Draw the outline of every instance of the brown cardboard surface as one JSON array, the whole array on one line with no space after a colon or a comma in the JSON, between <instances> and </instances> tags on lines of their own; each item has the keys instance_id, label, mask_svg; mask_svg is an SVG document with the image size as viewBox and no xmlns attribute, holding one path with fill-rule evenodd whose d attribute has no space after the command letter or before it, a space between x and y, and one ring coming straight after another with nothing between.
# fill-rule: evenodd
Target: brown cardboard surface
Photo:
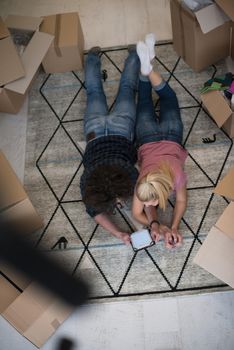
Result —
<instances>
[{"instance_id":1,"label":"brown cardboard surface","mask_svg":"<svg viewBox=\"0 0 234 350\"><path fill-rule=\"evenodd\" d=\"M215 0L215 1L222 9L232 20L233 22L234 20L234 1L232 0Z\"/></svg>"},{"instance_id":2,"label":"brown cardboard surface","mask_svg":"<svg viewBox=\"0 0 234 350\"><path fill-rule=\"evenodd\" d=\"M13 113L18 113L24 102L26 96L21 94L16 93L5 88L0 88L0 112Z\"/></svg>"},{"instance_id":3,"label":"brown cardboard surface","mask_svg":"<svg viewBox=\"0 0 234 350\"><path fill-rule=\"evenodd\" d=\"M56 299L53 295L41 288L38 284L33 282L16 298L2 314L2 316L10 322L17 330L34 344L40 348L45 342L54 332L57 327L67 318L71 311L71 307L66 305L58 299Z\"/></svg>"},{"instance_id":4,"label":"brown cardboard surface","mask_svg":"<svg viewBox=\"0 0 234 350\"><path fill-rule=\"evenodd\" d=\"M194 71L199 72L203 69L216 62L227 57L230 53L230 30L231 22L229 21L205 34L202 31L194 13L188 9L182 6L178 0L170 0L173 41L173 46L178 55L182 57L184 60Z\"/></svg>"},{"instance_id":5,"label":"brown cardboard surface","mask_svg":"<svg viewBox=\"0 0 234 350\"><path fill-rule=\"evenodd\" d=\"M35 32L35 33L30 41L23 54L21 59L25 68L25 77L21 78L4 86L9 90L22 94L24 94L28 88L41 63L50 45L53 40L53 36L48 34L39 32Z\"/></svg>"},{"instance_id":6,"label":"brown cardboard surface","mask_svg":"<svg viewBox=\"0 0 234 350\"><path fill-rule=\"evenodd\" d=\"M218 27L222 25L226 22L229 21L229 17L215 4L211 4L211 5L205 7L195 12L195 15L199 23L201 29L204 34L205 34Z\"/></svg>"},{"instance_id":7,"label":"brown cardboard surface","mask_svg":"<svg viewBox=\"0 0 234 350\"><path fill-rule=\"evenodd\" d=\"M216 90L214 91L210 91L201 95L201 99L208 111L219 127L223 127L222 126L228 119L232 114L232 110L231 109L224 98L220 93L220 92Z\"/></svg>"},{"instance_id":8,"label":"brown cardboard surface","mask_svg":"<svg viewBox=\"0 0 234 350\"><path fill-rule=\"evenodd\" d=\"M11 81L19 78L25 75L24 68L17 51L10 36L10 34L5 24L0 17L0 53L1 51L0 58L0 87L7 83Z\"/></svg>"},{"instance_id":9,"label":"brown cardboard surface","mask_svg":"<svg viewBox=\"0 0 234 350\"><path fill-rule=\"evenodd\" d=\"M14 226L18 227L18 233L21 234L26 235L32 233L43 226L43 224L42 220L39 215L38 215L29 198L27 198L22 201L16 204L3 212L3 214L0 214L0 217L3 216L4 221L9 223Z\"/></svg>"},{"instance_id":10,"label":"brown cardboard surface","mask_svg":"<svg viewBox=\"0 0 234 350\"><path fill-rule=\"evenodd\" d=\"M13 170L8 161L1 150L0 151L0 212L9 207L27 198L27 195L14 171Z\"/></svg>"},{"instance_id":11,"label":"brown cardboard surface","mask_svg":"<svg viewBox=\"0 0 234 350\"><path fill-rule=\"evenodd\" d=\"M2 39L10 36L10 33L4 22L0 16L0 39Z\"/></svg>"},{"instance_id":12,"label":"brown cardboard surface","mask_svg":"<svg viewBox=\"0 0 234 350\"><path fill-rule=\"evenodd\" d=\"M47 293L36 283L31 283L15 300L14 302L10 304L8 308L1 315L8 320L20 333L24 333L30 326L49 306L53 302L54 296L51 294Z\"/></svg>"},{"instance_id":13,"label":"brown cardboard surface","mask_svg":"<svg viewBox=\"0 0 234 350\"><path fill-rule=\"evenodd\" d=\"M233 200L234 200L234 167L230 169L226 175L217 185L213 191L215 193L224 196Z\"/></svg>"},{"instance_id":14,"label":"brown cardboard surface","mask_svg":"<svg viewBox=\"0 0 234 350\"><path fill-rule=\"evenodd\" d=\"M78 70L83 68L83 54L84 42L82 30L80 23L79 17L77 12L72 13L60 14L44 17L43 23L40 27L40 31L52 34L55 36L54 41L51 46L46 55L42 63L44 69L46 73L64 72L74 70Z\"/></svg>"},{"instance_id":15,"label":"brown cardboard surface","mask_svg":"<svg viewBox=\"0 0 234 350\"><path fill-rule=\"evenodd\" d=\"M21 291L15 288L13 284L8 281L5 277L0 274L0 313L4 312L11 303L20 295Z\"/></svg>"},{"instance_id":16,"label":"brown cardboard surface","mask_svg":"<svg viewBox=\"0 0 234 350\"><path fill-rule=\"evenodd\" d=\"M234 288L234 240L232 239L217 228L218 227L213 226L207 237L196 255L193 262L197 264L227 284Z\"/></svg>"},{"instance_id":17,"label":"brown cardboard surface","mask_svg":"<svg viewBox=\"0 0 234 350\"><path fill-rule=\"evenodd\" d=\"M24 333L24 336L34 343L36 346L41 347L46 341L54 332L64 320L68 317L72 310L70 307L64 304L58 300L54 300L54 301L28 328Z\"/></svg>"},{"instance_id":18,"label":"brown cardboard surface","mask_svg":"<svg viewBox=\"0 0 234 350\"><path fill-rule=\"evenodd\" d=\"M234 240L234 202L230 202L230 203L224 211L223 213L218 220L215 225L218 229Z\"/></svg>"},{"instance_id":19,"label":"brown cardboard surface","mask_svg":"<svg viewBox=\"0 0 234 350\"><path fill-rule=\"evenodd\" d=\"M6 25L8 28L30 31L36 31L39 27L42 21L42 18L38 17L26 16L13 15L9 15L4 21Z\"/></svg>"}]
</instances>

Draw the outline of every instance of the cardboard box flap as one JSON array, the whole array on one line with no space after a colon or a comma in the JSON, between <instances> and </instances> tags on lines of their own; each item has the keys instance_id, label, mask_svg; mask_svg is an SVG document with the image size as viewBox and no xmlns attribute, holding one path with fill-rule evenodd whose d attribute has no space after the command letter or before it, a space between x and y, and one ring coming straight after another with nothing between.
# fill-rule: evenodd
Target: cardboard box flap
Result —
<instances>
[{"instance_id":1,"label":"cardboard box flap","mask_svg":"<svg viewBox=\"0 0 234 350\"><path fill-rule=\"evenodd\" d=\"M232 110L231 109L228 105L226 101L220 93L221 92L214 90L216 91L210 91L205 93L201 95L201 99L207 109L219 127L223 127L222 126L232 114Z\"/></svg>"},{"instance_id":2,"label":"cardboard box flap","mask_svg":"<svg viewBox=\"0 0 234 350\"><path fill-rule=\"evenodd\" d=\"M0 275L0 314L2 314L7 308L21 293L22 292L18 289L11 283L1 274Z\"/></svg>"},{"instance_id":3,"label":"cardboard box flap","mask_svg":"<svg viewBox=\"0 0 234 350\"><path fill-rule=\"evenodd\" d=\"M212 227L212 228L202 245L195 257L193 262L197 264L219 279L223 281L227 284L234 288L234 240L229 237L222 232L216 227Z\"/></svg>"},{"instance_id":4,"label":"cardboard box flap","mask_svg":"<svg viewBox=\"0 0 234 350\"><path fill-rule=\"evenodd\" d=\"M198 21L202 31L205 34L218 27L222 25L226 22L230 20L228 16L215 4L211 4L195 12L195 15Z\"/></svg>"},{"instance_id":5,"label":"cardboard box flap","mask_svg":"<svg viewBox=\"0 0 234 350\"><path fill-rule=\"evenodd\" d=\"M0 313L1 313L6 310L9 305L15 300L30 283L31 282L29 278L24 275L20 272L16 272L13 268L11 268L4 263L0 262Z\"/></svg>"},{"instance_id":6,"label":"cardboard box flap","mask_svg":"<svg viewBox=\"0 0 234 350\"><path fill-rule=\"evenodd\" d=\"M31 31L36 31L39 27L42 21L42 18L38 17L26 16L13 15L10 15L5 19L5 23L8 28L15 29Z\"/></svg>"},{"instance_id":7,"label":"cardboard box flap","mask_svg":"<svg viewBox=\"0 0 234 350\"><path fill-rule=\"evenodd\" d=\"M60 325L69 315L72 311L71 307L66 305L58 300L55 299L53 303L46 309L44 313L41 314L29 328L25 331L23 335L36 345L36 346L41 347Z\"/></svg>"},{"instance_id":8,"label":"cardboard box flap","mask_svg":"<svg viewBox=\"0 0 234 350\"><path fill-rule=\"evenodd\" d=\"M20 333L24 333L47 309L53 302L55 296L49 293L48 293L37 284L33 282L16 298L2 314L2 316L8 320Z\"/></svg>"},{"instance_id":9,"label":"cardboard box flap","mask_svg":"<svg viewBox=\"0 0 234 350\"><path fill-rule=\"evenodd\" d=\"M214 189L213 192L222 196L224 196L233 200L234 200L234 167L232 168L231 168L225 176L217 185Z\"/></svg>"},{"instance_id":10,"label":"cardboard box flap","mask_svg":"<svg viewBox=\"0 0 234 350\"><path fill-rule=\"evenodd\" d=\"M78 14L76 13L68 13L61 15L57 15L58 27L59 34L58 39L58 45L59 47L77 45L78 41L78 25L79 21ZM56 43L56 39L55 37L55 41Z\"/></svg>"},{"instance_id":11,"label":"cardboard box flap","mask_svg":"<svg viewBox=\"0 0 234 350\"><path fill-rule=\"evenodd\" d=\"M54 46L59 48L63 46L68 46L77 45L78 41L78 31L80 30L78 13L66 13L64 14L58 14L45 17L43 22L40 28L41 31L55 36L54 41Z\"/></svg>"},{"instance_id":12,"label":"cardboard box flap","mask_svg":"<svg viewBox=\"0 0 234 350\"><path fill-rule=\"evenodd\" d=\"M230 202L230 203L219 218L215 225L216 227L232 239L234 240L234 202ZM234 275L234 270L233 273Z\"/></svg>"},{"instance_id":13,"label":"cardboard box flap","mask_svg":"<svg viewBox=\"0 0 234 350\"><path fill-rule=\"evenodd\" d=\"M232 0L215 0L215 1L222 9L227 15L228 16L232 19L233 22L234 20L234 1Z\"/></svg>"},{"instance_id":14,"label":"cardboard box flap","mask_svg":"<svg viewBox=\"0 0 234 350\"><path fill-rule=\"evenodd\" d=\"M0 150L0 212L6 208L28 197L22 185L10 165L3 153Z\"/></svg>"},{"instance_id":15,"label":"cardboard box flap","mask_svg":"<svg viewBox=\"0 0 234 350\"><path fill-rule=\"evenodd\" d=\"M21 234L25 235L30 234L34 232L43 226L43 222L33 206L29 198L27 198L22 201L16 204L3 212L2 214L0 212L0 218L3 214L3 218L5 222L8 222L18 228L18 233Z\"/></svg>"},{"instance_id":16,"label":"cardboard box flap","mask_svg":"<svg viewBox=\"0 0 234 350\"><path fill-rule=\"evenodd\" d=\"M10 33L1 17L0 18L0 39L2 39L10 36Z\"/></svg>"},{"instance_id":17,"label":"cardboard box flap","mask_svg":"<svg viewBox=\"0 0 234 350\"><path fill-rule=\"evenodd\" d=\"M26 75L22 78L10 83L5 85L5 89L6 88L17 93L24 94L29 86L35 74L41 63L53 40L53 36L46 33L36 32L33 36L25 50L22 56L22 61L25 69Z\"/></svg>"},{"instance_id":18,"label":"cardboard box flap","mask_svg":"<svg viewBox=\"0 0 234 350\"><path fill-rule=\"evenodd\" d=\"M0 262L0 270L9 280L10 281L18 287L18 289L23 290L31 283L31 279L25 275L20 271L16 270L15 268L11 267L4 262Z\"/></svg>"}]
</instances>

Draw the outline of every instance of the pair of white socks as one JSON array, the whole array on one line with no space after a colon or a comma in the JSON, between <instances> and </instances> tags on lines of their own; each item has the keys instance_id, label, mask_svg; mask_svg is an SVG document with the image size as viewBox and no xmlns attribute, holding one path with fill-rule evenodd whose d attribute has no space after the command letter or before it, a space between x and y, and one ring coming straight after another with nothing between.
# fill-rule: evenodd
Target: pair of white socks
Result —
<instances>
[{"instance_id":1,"label":"pair of white socks","mask_svg":"<svg viewBox=\"0 0 234 350\"><path fill-rule=\"evenodd\" d=\"M151 64L151 62L155 56L154 46L156 41L155 35L152 33L150 33L145 36L145 42L141 41L138 42L136 46L137 52L138 55L140 60L141 66L141 74L147 76L151 72L153 68Z\"/></svg>"}]
</instances>

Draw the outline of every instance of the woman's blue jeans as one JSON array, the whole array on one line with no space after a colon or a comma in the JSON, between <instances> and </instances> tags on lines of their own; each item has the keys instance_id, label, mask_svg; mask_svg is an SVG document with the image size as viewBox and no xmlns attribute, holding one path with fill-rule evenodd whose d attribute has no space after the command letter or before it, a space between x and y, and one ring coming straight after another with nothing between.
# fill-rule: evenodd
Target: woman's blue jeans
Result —
<instances>
[{"instance_id":1,"label":"woman's blue jeans","mask_svg":"<svg viewBox=\"0 0 234 350\"><path fill-rule=\"evenodd\" d=\"M109 113L105 94L103 88L101 76L101 64L99 56L93 53L89 53L86 60L85 71L85 83L87 91L87 105L84 118L84 131L87 141L103 136L110 135L121 135L132 141L134 140L134 136L136 117L136 106L135 95L138 85L140 62L138 57L136 51L131 51L125 61L124 69L121 76L117 98L113 110Z\"/></svg>"},{"instance_id":2,"label":"woman's blue jeans","mask_svg":"<svg viewBox=\"0 0 234 350\"><path fill-rule=\"evenodd\" d=\"M138 146L146 143L164 140L173 141L182 144L183 132L183 124L181 118L180 111L177 98L175 93L165 80L154 89L158 95L160 100L160 115L158 116L155 112L152 97L152 86L150 81L144 81L140 80L139 85L139 89L137 109L136 128L136 142Z\"/></svg>"}]
</instances>

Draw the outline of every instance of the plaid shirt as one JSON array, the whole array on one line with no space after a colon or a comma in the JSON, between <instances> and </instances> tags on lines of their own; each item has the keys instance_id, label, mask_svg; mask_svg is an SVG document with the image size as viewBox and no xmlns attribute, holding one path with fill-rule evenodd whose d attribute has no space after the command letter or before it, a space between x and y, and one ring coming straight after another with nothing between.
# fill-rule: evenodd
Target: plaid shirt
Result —
<instances>
[{"instance_id":1,"label":"plaid shirt","mask_svg":"<svg viewBox=\"0 0 234 350\"><path fill-rule=\"evenodd\" d=\"M122 136L110 135L97 138L87 144L85 152L83 158L83 164L85 169L81 177L80 184L82 198L84 194L85 184L87 180L92 173L98 166L103 165L115 165L119 166L128 172L133 186L135 185L138 176L138 172L134 165L137 160L137 153L133 143L124 137ZM93 217L101 213L93 208L86 206L86 210L89 215Z\"/></svg>"}]
</instances>

